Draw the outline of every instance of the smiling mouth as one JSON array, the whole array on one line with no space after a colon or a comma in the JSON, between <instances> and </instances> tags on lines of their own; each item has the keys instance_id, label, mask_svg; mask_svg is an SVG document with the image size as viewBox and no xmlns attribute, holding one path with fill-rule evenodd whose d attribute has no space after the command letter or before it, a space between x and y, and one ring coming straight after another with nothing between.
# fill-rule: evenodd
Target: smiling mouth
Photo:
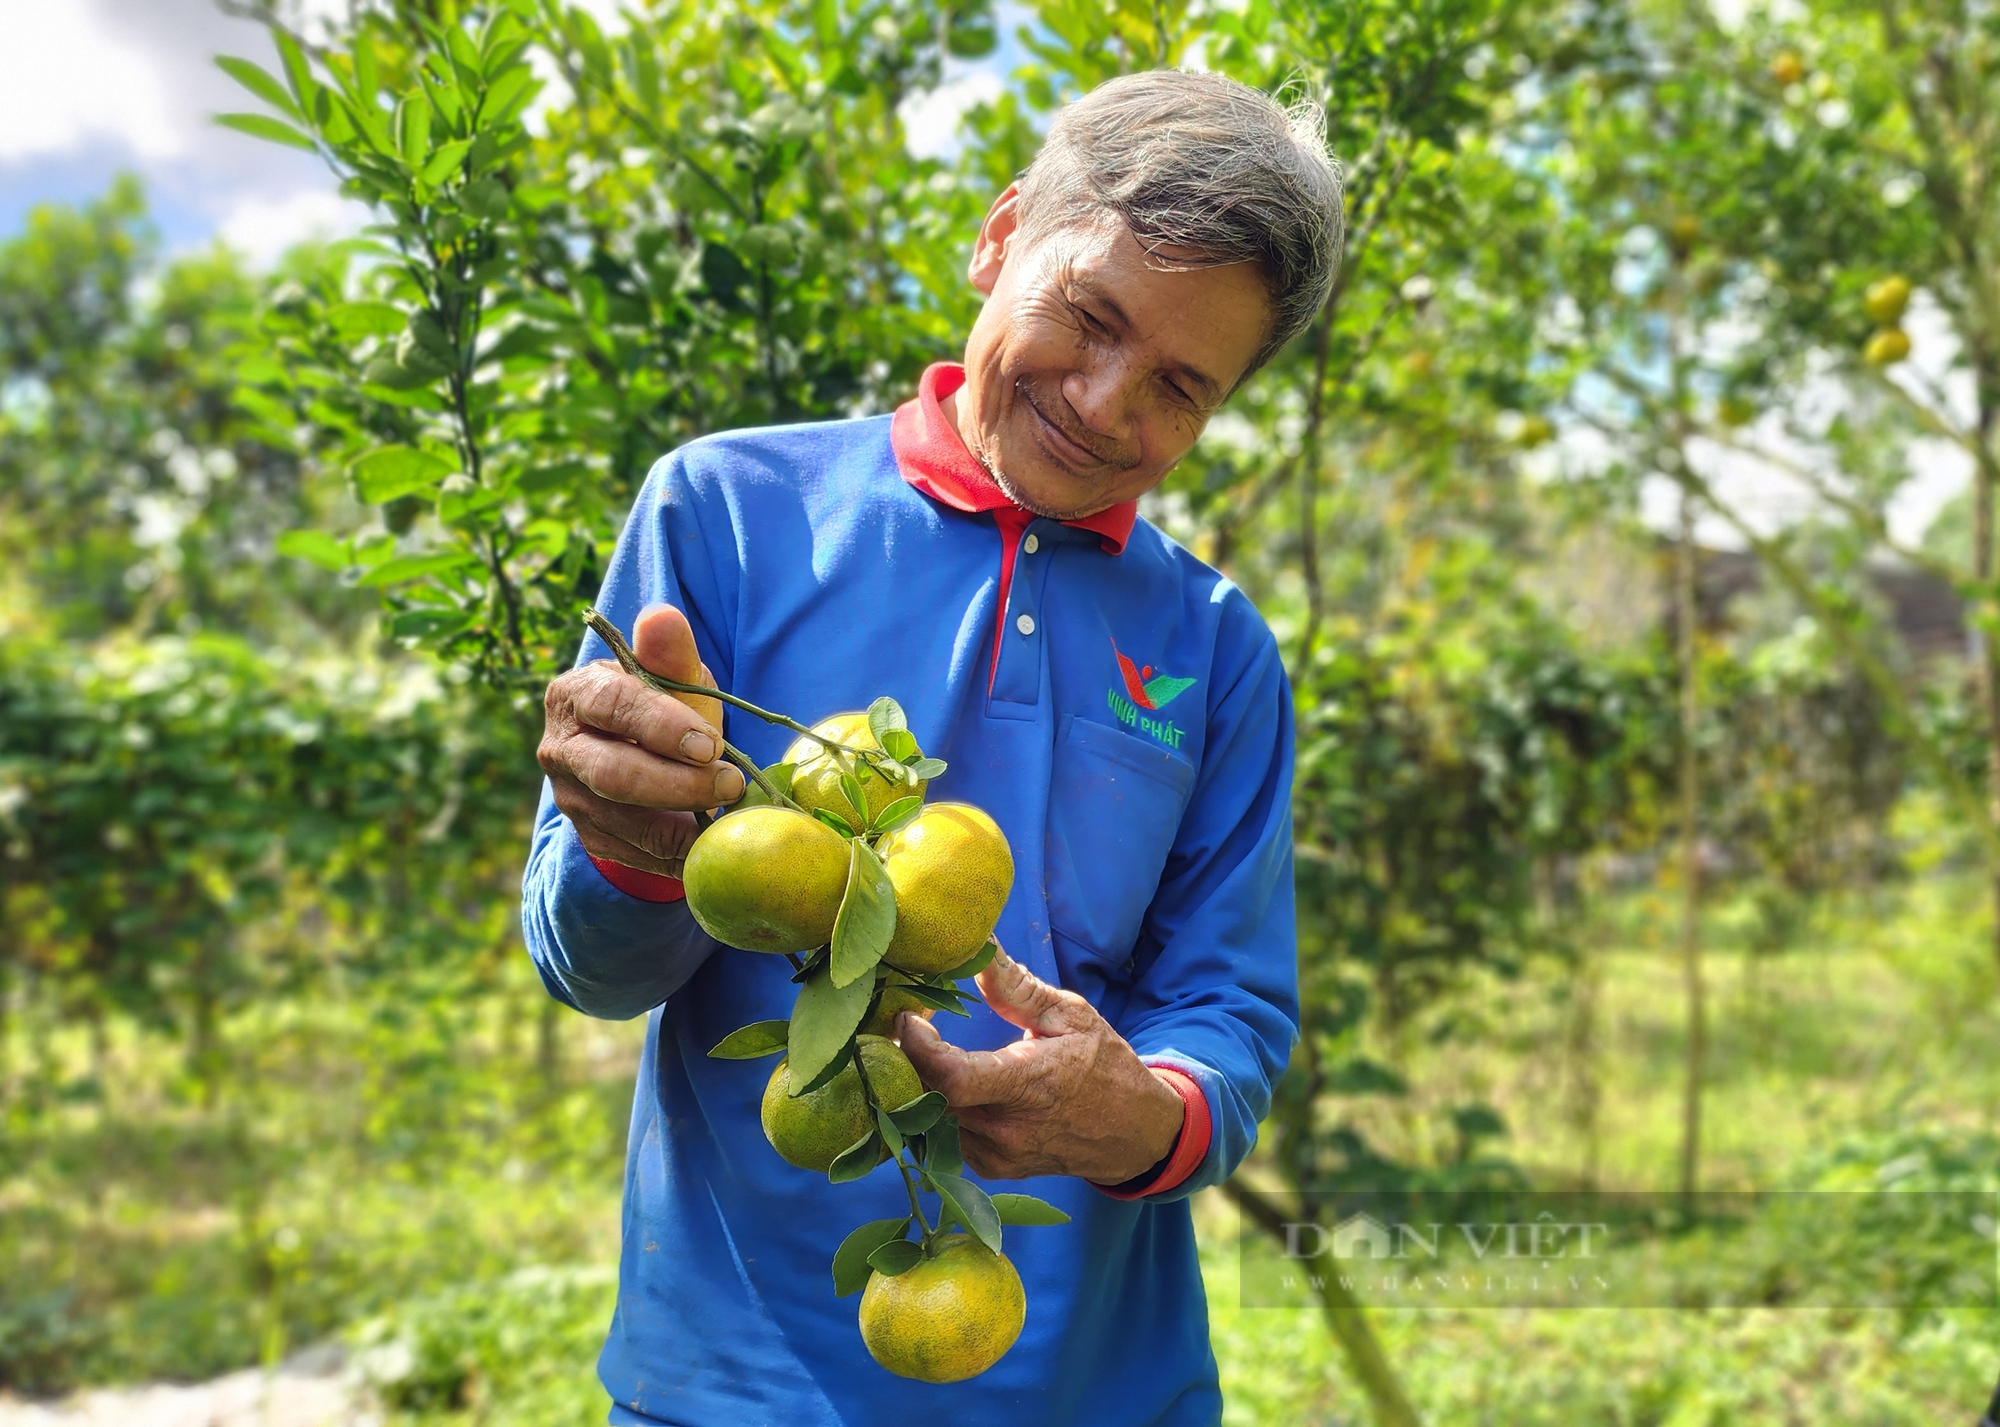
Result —
<instances>
[{"instance_id":1,"label":"smiling mouth","mask_svg":"<svg viewBox=\"0 0 2000 1427\"><path fill-rule=\"evenodd\" d=\"M1023 392L1022 399L1035 418L1039 443L1055 463L1080 475L1104 467L1107 463L1069 436L1043 413L1032 399Z\"/></svg>"}]
</instances>

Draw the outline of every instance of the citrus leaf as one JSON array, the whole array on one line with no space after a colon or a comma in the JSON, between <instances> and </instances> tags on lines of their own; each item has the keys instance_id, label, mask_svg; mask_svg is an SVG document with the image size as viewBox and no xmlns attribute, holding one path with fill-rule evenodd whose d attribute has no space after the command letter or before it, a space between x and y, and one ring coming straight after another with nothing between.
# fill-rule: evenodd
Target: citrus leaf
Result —
<instances>
[{"instance_id":1,"label":"citrus leaf","mask_svg":"<svg viewBox=\"0 0 2000 1427\"><path fill-rule=\"evenodd\" d=\"M889 1113L878 1106L875 1113L878 1130L892 1157L900 1156L904 1147L904 1139Z\"/></svg>"},{"instance_id":2,"label":"citrus leaf","mask_svg":"<svg viewBox=\"0 0 2000 1427\"><path fill-rule=\"evenodd\" d=\"M854 813L856 825L866 827L868 819L866 795L859 780L851 773L842 772L840 780L843 795Z\"/></svg>"},{"instance_id":3,"label":"citrus leaf","mask_svg":"<svg viewBox=\"0 0 2000 1427\"><path fill-rule=\"evenodd\" d=\"M876 1131L872 1130L834 1159L828 1171L829 1181L835 1184L849 1182L864 1177L881 1162L880 1154L881 1144Z\"/></svg>"},{"instance_id":4,"label":"citrus leaf","mask_svg":"<svg viewBox=\"0 0 2000 1427\"><path fill-rule=\"evenodd\" d=\"M907 1240L899 1239L884 1244L868 1256L867 1262L873 1271L881 1273L886 1277L896 1277L917 1265L924 1258L920 1246Z\"/></svg>"},{"instance_id":5,"label":"citrus leaf","mask_svg":"<svg viewBox=\"0 0 2000 1427\"><path fill-rule=\"evenodd\" d=\"M947 1108L946 1098L940 1092L928 1091L905 1105L893 1108L886 1112L902 1134L908 1136L922 1134L931 1129Z\"/></svg>"},{"instance_id":6,"label":"citrus leaf","mask_svg":"<svg viewBox=\"0 0 2000 1427\"><path fill-rule=\"evenodd\" d=\"M1015 1193L997 1193L988 1196L1002 1224L1013 1226L1050 1226L1071 1222L1071 1216L1047 1202L1030 1195Z\"/></svg>"},{"instance_id":7,"label":"citrus leaf","mask_svg":"<svg viewBox=\"0 0 2000 1427\"><path fill-rule=\"evenodd\" d=\"M850 1041L818 1076L812 1080L802 1084L788 1078L789 1094L794 1097L807 1094L822 1088L840 1075L851 1064L856 1048L854 1042Z\"/></svg>"},{"instance_id":8,"label":"citrus leaf","mask_svg":"<svg viewBox=\"0 0 2000 1427\"><path fill-rule=\"evenodd\" d=\"M959 1219L978 1240L994 1253L1001 1252L1001 1220L993 1203L984 1190L957 1174L932 1172L931 1177L934 1187L952 1206Z\"/></svg>"},{"instance_id":9,"label":"citrus leaf","mask_svg":"<svg viewBox=\"0 0 2000 1427\"><path fill-rule=\"evenodd\" d=\"M405 446L386 446L365 454L350 466L361 499L368 504L384 504L403 495L428 490L454 471L452 464L427 451Z\"/></svg>"},{"instance_id":10,"label":"citrus leaf","mask_svg":"<svg viewBox=\"0 0 2000 1427\"><path fill-rule=\"evenodd\" d=\"M851 1232L836 1251L832 1261L832 1276L837 1297L845 1297L864 1288L871 1273L869 1257L883 1246L903 1239L911 1225L911 1219L905 1218L870 1221Z\"/></svg>"},{"instance_id":11,"label":"citrus leaf","mask_svg":"<svg viewBox=\"0 0 2000 1427\"><path fill-rule=\"evenodd\" d=\"M908 765L912 775L921 780L932 780L940 777L946 772L948 765L944 760L926 757Z\"/></svg>"},{"instance_id":12,"label":"citrus leaf","mask_svg":"<svg viewBox=\"0 0 2000 1427\"><path fill-rule=\"evenodd\" d=\"M923 1004L934 1009L964 1015L964 999L953 991L947 991L917 983L902 983L897 988Z\"/></svg>"},{"instance_id":13,"label":"citrus leaf","mask_svg":"<svg viewBox=\"0 0 2000 1427\"><path fill-rule=\"evenodd\" d=\"M872 979L862 977L843 987L834 984L824 961L807 975L793 1009L788 1037L793 1095L804 1093L821 1076L841 1062L851 1050L852 1039L867 1010L873 991Z\"/></svg>"},{"instance_id":14,"label":"citrus leaf","mask_svg":"<svg viewBox=\"0 0 2000 1427\"><path fill-rule=\"evenodd\" d=\"M896 700L884 695L871 703L867 713L868 725L877 742L887 748L886 735L893 731L907 731L908 727L904 712Z\"/></svg>"},{"instance_id":15,"label":"citrus leaf","mask_svg":"<svg viewBox=\"0 0 2000 1427\"><path fill-rule=\"evenodd\" d=\"M924 1135L925 1155L924 1162L927 1177L939 1174L957 1174L963 1167L958 1124L954 1117L944 1113Z\"/></svg>"},{"instance_id":16,"label":"citrus leaf","mask_svg":"<svg viewBox=\"0 0 2000 1427\"><path fill-rule=\"evenodd\" d=\"M293 119L303 120L304 116L281 82L253 62L230 56L217 56L214 61L217 66L254 94Z\"/></svg>"},{"instance_id":17,"label":"citrus leaf","mask_svg":"<svg viewBox=\"0 0 2000 1427\"><path fill-rule=\"evenodd\" d=\"M348 550L344 544L322 531L301 529L284 532L277 539L275 549L279 555L305 560L324 569L337 572L347 567L350 561Z\"/></svg>"},{"instance_id":18,"label":"citrus leaf","mask_svg":"<svg viewBox=\"0 0 2000 1427\"><path fill-rule=\"evenodd\" d=\"M906 730L892 729L886 733L878 735L878 741L886 754L898 764L906 763L923 756L915 737Z\"/></svg>"},{"instance_id":19,"label":"citrus leaf","mask_svg":"<svg viewBox=\"0 0 2000 1427\"><path fill-rule=\"evenodd\" d=\"M265 115L238 113L217 115L216 123L253 137L309 151L315 151L314 140L284 122Z\"/></svg>"},{"instance_id":20,"label":"citrus leaf","mask_svg":"<svg viewBox=\"0 0 2000 1427\"><path fill-rule=\"evenodd\" d=\"M999 949L998 941L989 935L987 942L968 960L945 974L945 979L952 981L970 979L986 968L991 963Z\"/></svg>"},{"instance_id":21,"label":"citrus leaf","mask_svg":"<svg viewBox=\"0 0 2000 1427\"><path fill-rule=\"evenodd\" d=\"M869 830L874 833L884 833L892 831L910 821L923 807L923 799L919 796L912 795L897 799L886 806L873 822Z\"/></svg>"},{"instance_id":22,"label":"citrus leaf","mask_svg":"<svg viewBox=\"0 0 2000 1427\"><path fill-rule=\"evenodd\" d=\"M707 1053L709 1057L727 1059L753 1059L784 1050L787 1046L789 1022L785 1020L765 1020L742 1027L727 1036Z\"/></svg>"},{"instance_id":23,"label":"citrus leaf","mask_svg":"<svg viewBox=\"0 0 2000 1427\"><path fill-rule=\"evenodd\" d=\"M435 639L458 631L470 623L472 616L468 611L430 608L402 610L390 618L388 632L391 638Z\"/></svg>"},{"instance_id":24,"label":"citrus leaf","mask_svg":"<svg viewBox=\"0 0 2000 1427\"><path fill-rule=\"evenodd\" d=\"M400 333L406 325L406 313L392 304L372 301L357 301L337 304L327 309L325 316L327 322L342 340L355 341L367 336L385 336Z\"/></svg>"},{"instance_id":25,"label":"citrus leaf","mask_svg":"<svg viewBox=\"0 0 2000 1427\"><path fill-rule=\"evenodd\" d=\"M823 808L814 808L814 816L844 837L853 838L856 834L847 821L838 814Z\"/></svg>"},{"instance_id":26,"label":"citrus leaf","mask_svg":"<svg viewBox=\"0 0 2000 1427\"><path fill-rule=\"evenodd\" d=\"M476 563L476 558L463 550L430 554L400 556L390 559L371 569L356 582L362 587L379 587L452 572Z\"/></svg>"},{"instance_id":27,"label":"citrus leaf","mask_svg":"<svg viewBox=\"0 0 2000 1427\"><path fill-rule=\"evenodd\" d=\"M893 888L878 855L863 840L850 841L850 875L832 934L830 966L833 985L840 988L863 987L864 1000L874 990L871 975L887 948L895 930L896 912Z\"/></svg>"}]
</instances>

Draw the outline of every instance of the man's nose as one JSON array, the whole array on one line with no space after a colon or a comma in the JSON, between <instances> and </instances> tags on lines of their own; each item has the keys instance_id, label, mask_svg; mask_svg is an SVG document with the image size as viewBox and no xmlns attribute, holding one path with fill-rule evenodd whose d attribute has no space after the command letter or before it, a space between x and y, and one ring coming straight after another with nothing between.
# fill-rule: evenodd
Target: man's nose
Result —
<instances>
[{"instance_id":1,"label":"man's nose","mask_svg":"<svg viewBox=\"0 0 2000 1427\"><path fill-rule=\"evenodd\" d=\"M1064 376L1061 391L1079 420L1092 432L1122 442L1128 434L1132 373L1128 364L1114 356L1106 356Z\"/></svg>"}]
</instances>

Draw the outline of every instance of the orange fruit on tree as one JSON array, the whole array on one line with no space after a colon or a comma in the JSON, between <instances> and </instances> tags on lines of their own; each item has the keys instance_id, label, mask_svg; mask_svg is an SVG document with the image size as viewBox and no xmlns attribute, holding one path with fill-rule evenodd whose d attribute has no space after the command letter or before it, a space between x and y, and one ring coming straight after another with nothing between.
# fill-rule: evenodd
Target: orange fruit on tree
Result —
<instances>
[{"instance_id":1,"label":"orange fruit on tree","mask_svg":"<svg viewBox=\"0 0 2000 1427\"><path fill-rule=\"evenodd\" d=\"M685 859L682 878L688 908L703 929L723 944L743 950L779 953L807 951L829 942L846 887L850 861L849 842L820 821L792 809L758 804L725 814L700 834Z\"/></svg>"},{"instance_id":2,"label":"orange fruit on tree","mask_svg":"<svg viewBox=\"0 0 2000 1427\"><path fill-rule=\"evenodd\" d=\"M992 934L1011 889L1014 868L1006 838L988 813L969 804L948 802L927 805L915 818L882 838L876 848L894 892L897 913L894 934L882 959L892 967L923 974L945 973L969 960Z\"/></svg>"},{"instance_id":3,"label":"orange fruit on tree","mask_svg":"<svg viewBox=\"0 0 2000 1427\"><path fill-rule=\"evenodd\" d=\"M1892 327L1875 332L1868 341L1863 350L1864 359L1873 366L1884 367L1897 363L1908 357L1911 349L1911 343L1906 333L1900 328Z\"/></svg>"},{"instance_id":4,"label":"orange fruit on tree","mask_svg":"<svg viewBox=\"0 0 2000 1427\"><path fill-rule=\"evenodd\" d=\"M826 1084L800 1095L792 1094L788 1057L781 1059L767 1083L761 1103L761 1120L767 1139L788 1164L825 1173L836 1158L875 1127L874 1115L863 1087L863 1072L878 1104L889 1109L905 1106L925 1093L914 1068L898 1046L881 1037L865 1033L858 1037L859 1071L853 1059ZM885 1145L877 1162L888 1157Z\"/></svg>"},{"instance_id":5,"label":"orange fruit on tree","mask_svg":"<svg viewBox=\"0 0 2000 1427\"><path fill-rule=\"evenodd\" d=\"M786 751L785 760L795 765L790 796L809 813L823 808L852 823L855 813L841 786L842 772L851 772L863 787L865 820L871 821L893 802L905 796L924 794L926 782L893 780L867 761L838 754L801 734ZM851 747L880 751L880 744L869 726L866 712L851 712L833 715L813 726L816 734Z\"/></svg>"},{"instance_id":6,"label":"orange fruit on tree","mask_svg":"<svg viewBox=\"0 0 2000 1427\"><path fill-rule=\"evenodd\" d=\"M933 1254L893 1278L878 1272L868 1279L858 1316L864 1344L880 1366L900 1376L930 1383L960 1382L990 1369L1015 1343L1025 1322L1026 1297L1018 1272L1004 1255L996 1254L966 1234L953 1233L938 1241Z\"/></svg>"}]
</instances>

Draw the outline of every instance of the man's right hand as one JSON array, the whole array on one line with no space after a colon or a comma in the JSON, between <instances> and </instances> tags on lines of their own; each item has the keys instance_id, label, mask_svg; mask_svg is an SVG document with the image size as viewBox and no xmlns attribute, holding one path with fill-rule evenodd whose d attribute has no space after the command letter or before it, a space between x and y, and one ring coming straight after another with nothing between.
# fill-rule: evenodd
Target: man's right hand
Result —
<instances>
[{"instance_id":1,"label":"man's right hand","mask_svg":"<svg viewBox=\"0 0 2000 1427\"><path fill-rule=\"evenodd\" d=\"M692 813L735 802L745 790L744 775L721 757L721 701L692 695L684 700L653 690L606 659L564 673L550 684L545 699L545 729L538 751L539 762L551 780L556 807L569 818L589 855L648 872L679 877L686 851L699 832ZM632 647L644 668L674 681L715 687L713 677L700 660L686 616L669 605L652 605L641 613L632 632Z\"/></svg>"}]
</instances>

